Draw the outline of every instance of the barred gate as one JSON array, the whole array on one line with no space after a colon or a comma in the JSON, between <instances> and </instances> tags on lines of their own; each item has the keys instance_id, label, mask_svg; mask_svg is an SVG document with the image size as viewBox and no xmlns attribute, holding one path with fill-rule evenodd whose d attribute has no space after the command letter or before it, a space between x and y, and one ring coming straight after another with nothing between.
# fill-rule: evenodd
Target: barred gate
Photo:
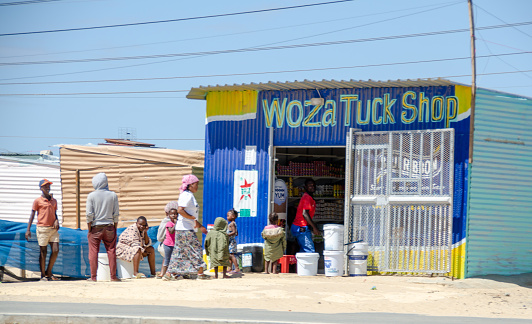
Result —
<instances>
[{"instance_id":1,"label":"barred gate","mask_svg":"<svg viewBox=\"0 0 532 324\"><path fill-rule=\"evenodd\" d=\"M414 131L377 132L357 132L352 128L348 134L346 146L346 163L345 238L346 242L363 241L369 244L368 271L424 273L446 273L451 271L453 176L454 156L454 129Z\"/></svg>"}]
</instances>

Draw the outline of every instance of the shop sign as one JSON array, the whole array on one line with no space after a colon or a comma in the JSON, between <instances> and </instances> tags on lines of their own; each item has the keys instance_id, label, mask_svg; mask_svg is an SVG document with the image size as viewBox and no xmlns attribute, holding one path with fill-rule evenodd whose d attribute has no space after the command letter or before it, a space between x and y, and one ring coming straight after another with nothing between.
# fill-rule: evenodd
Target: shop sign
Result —
<instances>
[{"instance_id":1,"label":"shop sign","mask_svg":"<svg viewBox=\"0 0 532 324\"><path fill-rule=\"evenodd\" d=\"M459 110L459 99L455 96L444 96L436 95L431 97L423 92L407 91L394 99L390 93L386 93L381 97L375 97L367 100L363 99L357 94L344 94L335 99L326 100L323 104L313 105L311 100L294 100L288 101L288 98L272 98L271 102L266 99L262 99L262 107L265 118L265 123L267 128L273 127L282 128L286 125L293 128L302 127L332 127L336 126L355 127L369 125L401 124L405 125L413 123L443 123L442 128L450 128L450 122L454 122Z\"/></svg>"}]
</instances>

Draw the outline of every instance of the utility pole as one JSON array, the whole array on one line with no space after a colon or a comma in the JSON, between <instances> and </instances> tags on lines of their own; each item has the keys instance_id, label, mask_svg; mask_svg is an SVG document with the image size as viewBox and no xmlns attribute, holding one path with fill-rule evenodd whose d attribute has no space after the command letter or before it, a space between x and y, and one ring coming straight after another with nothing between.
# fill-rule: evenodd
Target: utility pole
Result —
<instances>
[{"instance_id":1,"label":"utility pole","mask_svg":"<svg viewBox=\"0 0 532 324\"><path fill-rule=\"evenodd\" d=\"M471 166L473 162L473 152L474 130L475 109L476 93L476 61L475 38L475 31L474 24L473 7L472 0L468 0L470 27L471 56L472 77L471 92L470 115L470 126L469 149L469 165Z\"/></svg>"}]
</instances>

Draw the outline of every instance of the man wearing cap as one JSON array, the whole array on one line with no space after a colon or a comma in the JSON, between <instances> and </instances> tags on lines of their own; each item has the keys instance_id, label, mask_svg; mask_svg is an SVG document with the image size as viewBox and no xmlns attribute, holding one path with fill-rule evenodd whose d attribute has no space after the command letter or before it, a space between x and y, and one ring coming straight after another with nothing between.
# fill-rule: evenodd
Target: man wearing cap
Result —
<instances>
[{"instance_id":1,"label":"man wearing cap","mask_svg":"<svg viewBox=\"0 0 532 324\"><path fill-rule=\"evenodd\" d=\"M59 223L57 215L57 202L50 193L50 185L53 183L45 178L39 182L39 187L42 193L42 195L34 201L25 237L28 242L31 237L31 226L37 211L37 225L36 230L37 238L40 249L39 261L41 273L41 281L53 281L60 280L53 275L52 270L58 254L59 248L59 236L58 231L59 227ZM45 271L45 266L48 243L52 250L49 260L48 266Z\"/></svg>"},{"instance_id":2,"label":"man wearing cap","mask_svg":"<svg viewBox=\"0 0 532 324\"><path fill-rule=\"evenodd\" d=\"M108 190L108 180L105 173L99 173L92 178L92 183L95 190L87 195L86 212L86 217L88 229L89 260L91 275L88 281L97 281L98 257L100 243L103 242L108 256L111 281L120 281L116 275L117 268L116 255L117 231L117 227L119 219L119 211L118 198L115 192Z\"/></svg>"}]
</instances>

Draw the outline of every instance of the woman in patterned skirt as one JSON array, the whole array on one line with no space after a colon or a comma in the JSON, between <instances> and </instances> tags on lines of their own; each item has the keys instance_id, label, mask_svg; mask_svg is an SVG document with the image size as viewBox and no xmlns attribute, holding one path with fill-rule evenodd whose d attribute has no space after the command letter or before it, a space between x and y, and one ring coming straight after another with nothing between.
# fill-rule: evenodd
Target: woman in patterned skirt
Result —
<instances>
[{"instance_id":1,"label":"woman in patterned skirt","mask_svg":"<svg viewBox=\"0 0 532 324\"><path fill-rule=\"evenodd\" d=\"M198 274L198 279L206 279L208 278L203 272L206 266L203 260L203 251L202 246L196 235L196 229L199 228L203 234L207 234L207 229L198 222L199 206L193 194L198 191L199 179L193 175L184 175L180 189L181 193L178 200L178 217L175 228L175 245L165 278L167 280L171 280L185 276Z\"/></svg>"}]
</instances>

